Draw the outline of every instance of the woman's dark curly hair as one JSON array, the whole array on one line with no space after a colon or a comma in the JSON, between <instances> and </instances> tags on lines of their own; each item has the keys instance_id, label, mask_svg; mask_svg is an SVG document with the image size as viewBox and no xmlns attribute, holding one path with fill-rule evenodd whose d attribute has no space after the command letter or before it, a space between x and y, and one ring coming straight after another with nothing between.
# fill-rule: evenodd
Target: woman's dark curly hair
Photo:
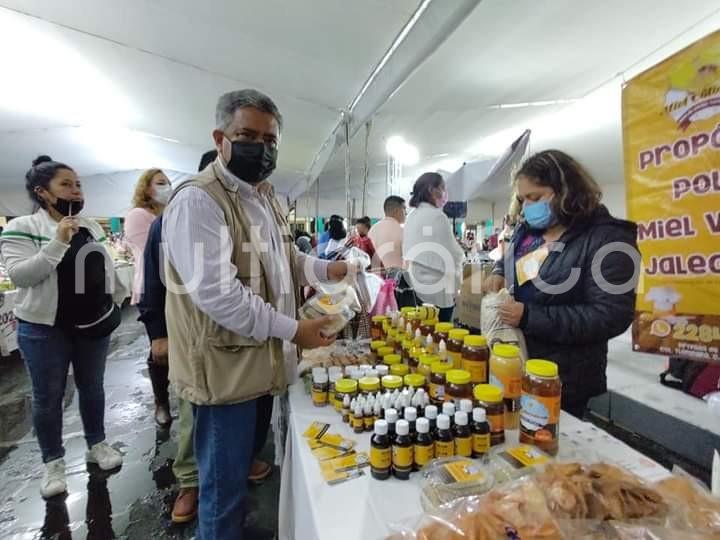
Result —
<instances>
[{"instance_id":1,"label":"woman's dark curly hair","mask_svg":"<svg viewBox=\"0 0 720 540\"><path fill-rule=\"evenodd\" d=\"M600 187L587 170L573 158L564 152L556 150L546 150L533 155L525 161L515 175L515 183L520 176L524 176L538 185L552 188L555 194L551 204L559 223L566 227L570 227L586 220L594 213L601 204L602 192Z\"/></svg>"}]
</instances>

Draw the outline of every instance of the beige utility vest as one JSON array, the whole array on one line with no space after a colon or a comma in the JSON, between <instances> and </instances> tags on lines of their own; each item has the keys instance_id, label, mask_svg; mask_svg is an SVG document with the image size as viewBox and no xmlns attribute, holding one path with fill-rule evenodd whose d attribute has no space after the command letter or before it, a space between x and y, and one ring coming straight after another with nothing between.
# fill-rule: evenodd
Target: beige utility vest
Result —
<instances>
[{"instance_id":1,"label":"beige utility vest","mask_svg":"<svg viewBox=\"0 0 720 540\"><path fill-rule=\"evenodd\" d=\"M287 384L282 339L271 338L264 342L236 334L215 323L210 317L195 306L180 277L166 257L164 268L166 281L169 285L166 300L166 312L169 346L169 376L180 397L198 405L232 404L250 400L269 393L277 394L285 390ZM251 225L242 207L237 187L226 181L218 164L214 163L193 179L179 186L174 195L183 189L192 186L202 189L215 201L223 212L233 246L231 260L237 269L236 278L271 305L277 304L267 278L267 272L272 272L271 263L252 238ZM293 284L297 284L292 257L293 244L285 218L272 192L270 196L275 217L283 234L283 248L289 260ZM293 286L296 296L296 305L299 305L298 288Z\"/></svg>"}]
</instances>

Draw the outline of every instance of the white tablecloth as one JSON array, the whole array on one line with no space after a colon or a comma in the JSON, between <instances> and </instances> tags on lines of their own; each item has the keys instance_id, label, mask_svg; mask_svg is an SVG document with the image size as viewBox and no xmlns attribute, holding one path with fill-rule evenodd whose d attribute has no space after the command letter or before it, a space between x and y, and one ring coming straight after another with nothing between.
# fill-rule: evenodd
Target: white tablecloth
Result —
<instances>
[{"instance_id":1,"label":"white tablecloth","mask_svg":"<svg viewBox=\"0 0 720 540\"><path fill-rule=\"evenodd\" d=\"M12 352L18 348L17 341L17 322L13 312L17 291L12 291L0 292L0 356L7 356Z\"/></svg>"},{"instance_id":2,"label":"white tablecloth","mask_svg":"<svg viewBox=\"0 0 720 540\"><path fill-rule=\"evenodd\" d=\"M360 539L367 540L384 539L391 531L388 524L421 515L419 474L413 474L408 482L392 478L386 481L377 481L370 476L369 471L362 477L329 487L321 476L319 466L301 435L313 420L331 424L331 431L357 441L357 451L369 451L370 434L355 435L331 407L315 408L300 381L289 388L290 409L289 430L282 476L279 513L279 531L281 540L345 540ZM668 471L596 427L563 413L561 419L561 457L585 456L624 466L649 481L655 481L669 475ZM508 432L508 441L517 440L517 433Z\"/></svg>"},{"instance_id":3,"label":"white tablecloth","mask_svg":"<svg viewBox=\"0 0 720 540\"><path fill-rule=\"evenodd\" d=\"M118 277L126 288L129 297L131 293L134 279L134 265L125 263L123 263L116 266L116 270Z\"/></svg>"}]
</instances>

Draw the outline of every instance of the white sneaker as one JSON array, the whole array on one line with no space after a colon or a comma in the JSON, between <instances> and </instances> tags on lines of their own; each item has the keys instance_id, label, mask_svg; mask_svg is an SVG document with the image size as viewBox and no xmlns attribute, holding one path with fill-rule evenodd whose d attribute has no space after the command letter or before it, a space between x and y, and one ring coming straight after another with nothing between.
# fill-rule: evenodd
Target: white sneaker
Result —
<instances>
[{"instance_id":1,"label":"white sneaker","mask_svg":"<svg viewBox=\"0 0 720 540\"><path fill-rule=\"evenodd\" d=\"M121 466L123 462L123 458L121 453L109 445L104 441L103 441L92 446L86 454L86 461L89 463L96 463L101 470L111 470Z\"/></svg>"},{"instance_id":2,"label":"white sneaker","mask_svg":"<svg viewBox=\"0 0 720 540\"><path fill-rule=\"evenodd\" d=\"M65 476L65 463L63 458L59 458L45 464L45 471L40 489L41 497L49 498L65 492L67 488Z\"/></svg>"}]
</instances>

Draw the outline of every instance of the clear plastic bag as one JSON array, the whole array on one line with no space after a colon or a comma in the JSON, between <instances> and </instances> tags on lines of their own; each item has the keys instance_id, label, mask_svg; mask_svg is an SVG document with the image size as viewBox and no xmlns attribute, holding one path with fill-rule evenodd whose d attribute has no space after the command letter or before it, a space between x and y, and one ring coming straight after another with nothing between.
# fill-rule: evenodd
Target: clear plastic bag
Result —
<instances>
[{"instance_id":1,"label":"clear plastic bag","mask_svg":"<svg viewBox=\"0 0 720 540\"><path fill-rule=\"evenodd\" d=\"M527 540L554 540L564 538L558 524L548 510L543 493L531 478L526 478L492 490L484 496L463 498L435 513L409 523L391 525L392 530L397 531L388 538L394 540L505 540L512 538Z\"/></svg>"},{"instance_id":2,"label":"clear plastic bag","mask_svg":"<svg viewBox=\"0 0 720 540\"><path fill-rule=\"evenodd\" d=\"M323 328L323 333L328 336L335 335L342 331L361 309L359 300L354 288L343 283L338 284L316 284L317 294L305 302L299 310L302 319L314 319L328 315L333 320Z\"/></svg>"},{"instance_id":3,"label":"clear plastic bag","mask_svg":"<svg viewBox=\"0 0 720 540\"><path fill-rule=\"evenodd\" d=\"M720 500L712 496L709 490L697 480L676 466L671 477L659 482L654 486L669 503L672 509L668 525L674 529L688 531L703 531L706 538L720 540Z\"/></svg>"},{"instance_id":4,"label":"clear plastic bag","mask_svg":"<svg viewBox=\"0 0 720 540\"><path fill-rule=\"evenodd\" d=\"M520 329L505 324L501 319L499 313L499 307L503 304L513 299L506 288L496 293L489 293L484 296L481 303L481 331L483 336L485 336L491 349L495 343L510 343L519 347L522 360L525 361L528 359L527 348L524 336Z\"/></svg>"},{"instance_id":5,"label":"clear plastic bag","mask_svg":"<svg viewBox=\"0 0 720 540\"><path fill-rule=\"evenodd\" d=\"M433 460L422 469L421 505L426 512L433 513L463 497L482 495L491 489L494 484L494 476L486 462L463 457L452 457Z\"/></svg>"},{"instance_id":6,"label":"clear plastic bag","mask_svg":"<svg viewBox=\"0 0 720 540\"><path fill-rule=\"evenodd\" d=\"M484 495L461 498L438 508L419 519L401 524L391 524L391 530L396 531L392 539L431 540L489 540L513 538L525 540L560 539L574 540L663 539L685 538L695 540L695 535L700 529L679 518L685 516L688 504L681 501L682 495L677 495L675 500L663 497L660 490L648 485L636 476L618 467L606 464L557 463L545 465L543 471L494 488ZM683 495L691 497L697 488L688 483ZM701 506L713 506L713 501L704 501ZM702 521L693 525L703 525L708 522ZM704 538L720 538L710 535ZM622 520L613 521L614 516ZM705 494L695 494L704 498ZM662 531L672 531L673 535Z\"/></svg>"}]
</instances>

